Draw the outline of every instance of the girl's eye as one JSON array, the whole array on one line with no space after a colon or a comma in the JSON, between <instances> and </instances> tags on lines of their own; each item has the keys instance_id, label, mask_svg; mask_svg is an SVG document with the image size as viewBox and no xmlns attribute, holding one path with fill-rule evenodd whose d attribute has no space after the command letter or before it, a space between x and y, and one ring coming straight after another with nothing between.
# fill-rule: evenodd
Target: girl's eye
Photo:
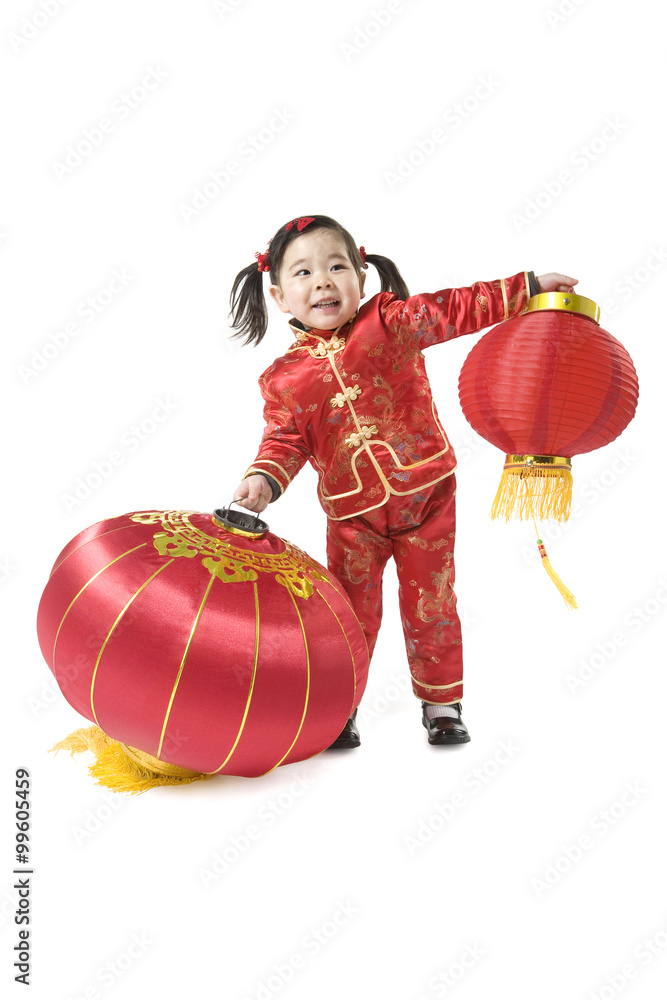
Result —
<instances>
[{"instance_id":1,"label":"girl's eye","mask_svg":"<svg viewBox=\"0 0 667 1000\"><path fill-rule=\"evenodd\" d=\"M307 268L303 268L296 272L295 271L295 276L307 275L311 273ZM337 263L331 266L331 270L340 269L345 269L346 265L341 263Z\"/></svg>"}]
</instances>

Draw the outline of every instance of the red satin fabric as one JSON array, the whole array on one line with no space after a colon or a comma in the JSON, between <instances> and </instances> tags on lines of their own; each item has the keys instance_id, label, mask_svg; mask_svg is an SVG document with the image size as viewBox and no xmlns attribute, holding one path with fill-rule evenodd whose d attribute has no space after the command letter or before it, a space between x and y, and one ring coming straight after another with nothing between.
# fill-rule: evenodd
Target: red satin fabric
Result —
<instances>
[{"instance_id":1,"label":"red satin fabric","mask_svg":"<svg viewBox=\"0 0 667 1000\"><path fill-rule=\"evenodd\" d=\"M456 482L453 474L422 494L416 494L408 501L393 497L383 506L360 517L328 522L327 537L328 565L343 585L365 632L371 657L382 618L382 574L389 557L394 556L399 583L399 605L414 695L422 700L438 704L449 704L460 701L463 695L462 677L463 671L461 625L456 606L454 554Z\"/></svg>"},{"instance_id":2,"label":"red satin fabric","mask_svg":"<svg viewBox=\"0 0 667 1000\"><path fill-rule=\"evenodd\" d=\"M339 330L340 341L327 331L308 331L264 372L259 381L264 401L265 430L259 452L245 475L264 471L273 477L283 492L307 460L319 472L318 496L328 519L342 519L366 513L393 497L407 498L430 487L450 474L456 465L455 455L437 415L425 366L424 349L499 322L525 308L528 301L527 274L521 272L507 279L476 283L469 287L414 295L402 301L392 293L380 293L361 306L356 317Z\"/></svg>"},{"instance_id":3,"label":"red satin fabric","mask_svg":"<svg viewBox=\"0 0 667 1000\"><path fill-rule=\"evenodd\" d=\"M477 433L508 454L538 454L569 457L597 449L613 441L625 428L634 416L638 398L637 376L629 355L620 343L591 319L574 313L544 310L525 314L507 321L484 336L472 350L464 363L459 380L459 395L463 412Z\"/></svg>"},{"instance_id":4,"label":"red satin fabric","mask_svg":"<svg viewBox=\"0 0 667 1000\"><path fill-rule=\"evenodd\" d=\"M302 553L287 554L297 592L280 582L286 571L254 571L252 557L262 554L271 557L286 553L286 542L269 532L258 540L231 534L209 514L187 513L194 541L175 552L156 549L156 535L170 543L174 523L136 523L130 514L100 522L78 535L59 555L38 609L38 633L42 652L70 705L114 738L183 768L255 777L281 764L311 757L331 744L360 700L367 680L368 654L364 635L341 586L329 572ZM205 538L231 545L235 554L248 550L248 564L237 558L226 582L212 572L219 564L198 545ZM306 598L298 592L303 580L312 582L312 594ZM231 579L234 572L255 574L255 580Z\"/></svg>"}]
</instances>

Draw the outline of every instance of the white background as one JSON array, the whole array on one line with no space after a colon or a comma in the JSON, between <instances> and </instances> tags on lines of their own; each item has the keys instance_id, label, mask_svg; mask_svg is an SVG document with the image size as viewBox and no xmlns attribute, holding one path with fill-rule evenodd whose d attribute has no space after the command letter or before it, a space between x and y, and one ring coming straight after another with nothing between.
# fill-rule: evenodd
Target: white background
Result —
<instances>
[{"instance_id":1,"label":"white background","mask_svg":"<svg viewBox=\"0 0 667 1000\"><path fill-rule=\"evenodd\" d=\"M663 994L666 977L664 617L667 577L661 518L664 507L664 12L646 0L547 3L352 2L318 5L307 0L211 2L6 0L2 7L2 211L4 468L2 543L4 807L0 900L3 979L13 977L14 909L11 798L15 767L29 767L33 784L33 998L183 996L232 998L378 996L398 1000L424 998L654 998ZM36 643L34 614L51 566L65 542L91 523L126 511L167 508L209 510L226 502L256 451L262 425L257 376L290 342L284 318L273 309L269 335L259 349L229 346L227 319L230 284L281 223L310 212L333 215L369 250L394 258L414 293L510 275L525 268L574 274L580 292L605 305L603 324L629 349L640 376L638 416L618 442L574 461L576 515L565 528L545 528L551 560L579 599L579 611L569 613L538 563L531 526L491 523L488 514L503 456L472 433L458 407L457 374L476 337L427 352L434 395L459 457L457 592L465 623L466 715L473 742L452 751L428 747L408 678L391 568L385 579L386 615L360 714L362 748L281 768L262 779L227 778L128 798L106 792L90 780L84 758L47 755L49 747L83 722L58 693ZM324 521L309 466L267 516L271 530L324 560ZM405 180L391 182L389 174L439 127L446 136ZM197 190L234 158L241 170L185 220ZM80 303L103 292L116 269L128 283L89 323ZM106 117L113 128L76 166L56 167ZM123 460L84 500L65 501L118 448ZM246 146L278 112L292 119L250 160ZM134 430L163 400L173 411L138 443ZM228 870L205 881L224 852ZM572 182L559 191L556 180L565 169Z\"/></svg>"}]
</instances>

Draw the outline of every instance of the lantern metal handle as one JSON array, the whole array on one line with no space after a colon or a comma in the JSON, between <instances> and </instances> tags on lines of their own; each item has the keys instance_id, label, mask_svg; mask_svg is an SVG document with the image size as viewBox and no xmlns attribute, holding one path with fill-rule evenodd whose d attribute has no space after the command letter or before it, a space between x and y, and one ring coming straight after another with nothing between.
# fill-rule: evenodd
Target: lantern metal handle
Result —
<instances>
[{"instance_id":1,"label":"lantern metal handle","mask_svg":"<svg viewBox=\"0 0 667 1000\"><path fill-rule=\"evenodd\" d=\"M253 514L241 508L242 512L231 510L231 505L237 502L232 499L226 507L219 508L214 510L214 519L230 532L244 535L250 537L261 537L269 528L268 524L259 518L259 514Z\"/></svg>"}]
</instances>

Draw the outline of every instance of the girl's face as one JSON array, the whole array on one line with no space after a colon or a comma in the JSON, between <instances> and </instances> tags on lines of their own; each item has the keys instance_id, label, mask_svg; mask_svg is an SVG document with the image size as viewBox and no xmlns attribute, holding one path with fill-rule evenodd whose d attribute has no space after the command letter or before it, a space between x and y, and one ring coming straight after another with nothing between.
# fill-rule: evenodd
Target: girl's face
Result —
<instances>
[{"instance_id":1,"label":"girl's face","mask_svg":"<svg viewBox=\"0 0 667 1000\"><path fill-rule=\"evenodd\" d=\"M348 255L343 239L335 231L320 229L310 233L305 233L292 241L285 252L279 276L279 284L270 286L270 293L282 311L292 315L301 322L306 329L332 330L342 326L355 315L364 294L365 273L358 274Z\"/></svg>"}]
</instances>

